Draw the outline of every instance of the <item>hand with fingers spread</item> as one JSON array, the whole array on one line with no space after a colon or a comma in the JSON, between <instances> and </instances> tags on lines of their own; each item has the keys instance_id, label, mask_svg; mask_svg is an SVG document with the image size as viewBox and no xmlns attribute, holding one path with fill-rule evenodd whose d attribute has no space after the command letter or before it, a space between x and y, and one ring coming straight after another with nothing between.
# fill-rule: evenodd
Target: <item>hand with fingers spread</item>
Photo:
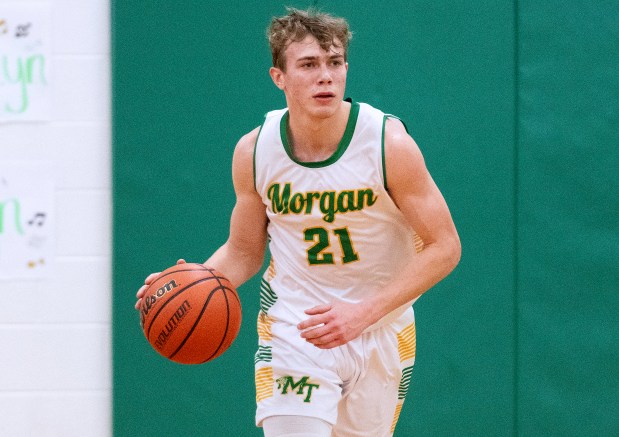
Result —
<instances>
[{"instance_id":1,"label":"hand with fingers spread","mask_svg":"<svg viewBox=\"0 0 619 437\"><path fill-rule=\"evenodd\" d=\"M139 311L141 306L142 300L146 290L155 279L159 276L161 272L157 272L151 274L147 276L144 282L144 285L142 285L136 294L136 298L137 300L135 304L135 309ZM183 264L187 262L183 259L179 259L176 264Z\"/></svg>"},{"instance_id":2,"label":"hand with fingers spread","mask_svg":"<svg viewBox=\"0 0 619 437\"><path fill-rule=\"evenodd\" d=\"M301 331L301 337L306 339L310 343L321 349L328 349L342 345L358 337L370 324L369 309L362 303L349 303L341 301L337 301L330 304L316 306L305 311L310 317L297 325L297 328Z\"/></svg>"}]
</instances>

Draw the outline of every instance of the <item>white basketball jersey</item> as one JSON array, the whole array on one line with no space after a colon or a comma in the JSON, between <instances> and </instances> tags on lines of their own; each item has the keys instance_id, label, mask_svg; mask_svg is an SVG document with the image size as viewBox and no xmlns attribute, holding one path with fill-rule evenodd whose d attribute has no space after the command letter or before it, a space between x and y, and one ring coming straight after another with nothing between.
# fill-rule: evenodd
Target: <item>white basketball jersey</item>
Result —
<instances>
[{"instance_id":1,"label":"white basketball jersey","mask_svg":"<svg viewBox=\"0 0 619 437\"><path fill-rule=\"evenodd\" d=\"M288 109L273 111L267 114L256 143L254 159L255 186L266 207L271 263L263 277L261 287L261 310L274 320L295 324L308 317L303 311L317 305L330 303L335 299L358 303L368 296L382 293L384 287L416 253L415 245L421 243L387 192L388 182L385 177L384 146L384 126L387 115L367 104L352 102L348 123L343 137L335 153L327 160L320 162L300 162L293 155L287 137ZM411 305L407 304L381 320L376 326L381 326L394 320Z\"/></svg>"}]
</instances>

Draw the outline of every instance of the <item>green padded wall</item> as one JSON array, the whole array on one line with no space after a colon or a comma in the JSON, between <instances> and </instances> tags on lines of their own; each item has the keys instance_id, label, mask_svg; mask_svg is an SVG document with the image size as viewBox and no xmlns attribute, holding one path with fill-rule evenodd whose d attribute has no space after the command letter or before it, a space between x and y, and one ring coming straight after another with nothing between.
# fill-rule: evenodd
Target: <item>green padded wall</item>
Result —
<instances>
[{"instance_id":1,"label":"green padded wall","mask_svg":"<svg viewBox=\"0 0 619 437\"><path fill-rule=\"evenodd\" d=\"M619 12L615 2L582 2L408 1L379 2L363 0L287 2L141 1L125 2L113 1L114 270L113 274L114 436L261 436L254 424L253 356L256 346L255 318L258 307L258 283L255 278L239 289L245 315L241 333L229 351L215 361L199 367L169 363L154 352L142 336L133 303L135 292L149 272L167 267L181 257L200 263L225 241L234 200L230 170L232 151L239 137L259 124L265 112L286 103L267 75L271 58L263 32L271 16L284 13L284 5L303 7L313 5L348 18L354 33L349 54L348 96L402 117L423 151L428 166L448 202L463 243L463 259L454 273L417 302L417 359L410 391L395 434L400 436L619 435L617 316L618 253L617 154Z\"/></svg>"},{"instance_id":2,"label":"green padded wall","mask_svg":"<svg viewBox=\"0 0 619 437\"><path fill-rule=\"evenodd\" d=\"M576 2L550 1L522 1L520 9L519 104L518 265L519 352L518 427L523 435L602 436L619 435L619 269L619 83L619 3L615 1Z\"/></svg>"}]
</instances>

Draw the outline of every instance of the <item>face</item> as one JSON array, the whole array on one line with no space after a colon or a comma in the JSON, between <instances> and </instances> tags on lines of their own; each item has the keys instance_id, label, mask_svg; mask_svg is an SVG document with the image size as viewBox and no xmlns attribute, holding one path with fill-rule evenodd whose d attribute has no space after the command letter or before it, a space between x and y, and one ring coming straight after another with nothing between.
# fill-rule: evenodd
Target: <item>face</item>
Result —
<instances>
[{"instance_id":1,"label":"face","mask_svg":"<svg viewBox=\"0 0 619 437\"><path fill-rule=\"evenodd\" d=\"M334 46L327 51L323 50L313 36L308 35L302 42L291 42L285 51L286 67L286 72L274 67L269 71L275 84L284 91L290 111L303 112L312 117L325 118L334 114L340 106L344 96L348 65L345 61L343 48Z\"/></svg>"}]
</instances>

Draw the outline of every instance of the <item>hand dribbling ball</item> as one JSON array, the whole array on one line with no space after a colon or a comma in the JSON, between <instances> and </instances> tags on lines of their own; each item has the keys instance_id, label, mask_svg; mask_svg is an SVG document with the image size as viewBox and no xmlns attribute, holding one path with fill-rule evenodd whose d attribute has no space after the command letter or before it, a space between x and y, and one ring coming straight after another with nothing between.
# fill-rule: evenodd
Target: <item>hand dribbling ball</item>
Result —
<instances>
[{"instance_id":1,"label":"hand dribbling ball","mask_svg":"<svg viewBox=\"0 0 619 437\"><path fill-rule=\"evenodd\" d=\"M144 334L151 345L158 353L172 361L183 364L199 364L207 362L219 356L228 349L237 336L240 328L242 316L240 300L236 291L228 279L215 270L200 264L182 263L164 270L147 288L143 297L140 309L140 321Z\"/></svg>"}]
</instances>

